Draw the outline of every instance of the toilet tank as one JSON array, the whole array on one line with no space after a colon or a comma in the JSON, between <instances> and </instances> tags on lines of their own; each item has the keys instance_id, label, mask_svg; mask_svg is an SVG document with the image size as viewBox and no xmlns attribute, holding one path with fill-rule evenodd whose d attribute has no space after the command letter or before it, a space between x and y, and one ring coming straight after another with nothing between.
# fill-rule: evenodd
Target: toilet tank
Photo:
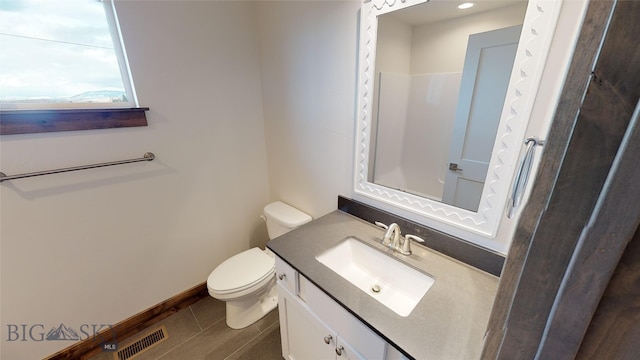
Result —
<instances>
[{"instance_id":1,"label":"toilet tank","mask_svg":"<svg viewBox=\"0 0 640 360\"><path fill-rule=\"evenodd\" d=\"M311 216L291 206L280 201L276 201L265 206L264 210L264 214L266 221L269 238L273 239L298 227L312 220Z\"/></svg>"}]
</instances>

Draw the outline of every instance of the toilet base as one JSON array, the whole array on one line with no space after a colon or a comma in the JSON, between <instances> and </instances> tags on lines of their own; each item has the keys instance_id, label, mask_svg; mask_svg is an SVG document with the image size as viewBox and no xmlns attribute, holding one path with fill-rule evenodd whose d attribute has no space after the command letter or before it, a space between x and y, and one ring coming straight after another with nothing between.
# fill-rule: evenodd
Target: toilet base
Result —
<instances>
[{"instance_id":1,"label":"toilet base","mask_svg":"<svg viewBox=\"0 0 640 360\"><path fill-rule=\"evenodd\" d=\"M230 301L226 301L226 322L229 327L233 329L242 329L254 323L263 317L277 307L278 298L275 283L275 275L273 283L268 286L266 291L257 299L254 297L248 297L241 299Z\"/></svg>"}]
</instances>

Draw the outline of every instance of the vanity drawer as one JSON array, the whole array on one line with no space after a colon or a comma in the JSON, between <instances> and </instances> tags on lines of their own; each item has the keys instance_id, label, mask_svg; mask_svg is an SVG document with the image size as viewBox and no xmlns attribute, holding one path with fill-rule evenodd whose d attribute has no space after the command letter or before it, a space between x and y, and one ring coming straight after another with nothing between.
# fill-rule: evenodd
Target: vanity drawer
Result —
<instances>
[{"instance_id":1,"label":"vanity drawer","mask_svg":"<svg viewBox=\"0 0 640 360\"><path fill-rule=\"evenodd\" d=\"M352 346L367 359L381 359L381 354L385 354L387 344L384 340L358 319L303 276L299 274L298 279L298 297L307 303L308 307L320 318L322 319Z\"/></svg>"},{"instance_id":2,"label":"vanity drawer","mask_svg":"<svg viewBox=\"0 0 640 360\"><path fill-rule=\"evenodd\" d=\"M298 294L298 274L296 270L283 260L280 257L276 256L275 261L275 266L277 282L289 290L293 294Z\"/></svg>"}]
</instances>

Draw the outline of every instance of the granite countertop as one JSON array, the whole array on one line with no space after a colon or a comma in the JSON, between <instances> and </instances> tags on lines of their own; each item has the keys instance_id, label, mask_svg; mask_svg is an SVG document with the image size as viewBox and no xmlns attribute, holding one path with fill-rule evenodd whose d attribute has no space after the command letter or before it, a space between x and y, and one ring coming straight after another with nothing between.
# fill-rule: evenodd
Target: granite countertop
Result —
<instances>
[{"instance_id":1,"label":"granite countertop","mask_svg":"<svg viewBox=\"0 0 640 360\"><path fill-rule=\"evenodd\" d=\"M484 334L497 288L499 278L420 245L412 244L413 255L405 256L388 250L380 244L383 234L383 230L352 215L336 210L301 227L270 241L267 245L270 249L391 344L416 359L425 360L431 359L466 360L479 359L482 350ZM349 236L353 236L431 275L436 281L408 317L401 317L316 260L316 256Z\"/></svg>"}]
</instances>

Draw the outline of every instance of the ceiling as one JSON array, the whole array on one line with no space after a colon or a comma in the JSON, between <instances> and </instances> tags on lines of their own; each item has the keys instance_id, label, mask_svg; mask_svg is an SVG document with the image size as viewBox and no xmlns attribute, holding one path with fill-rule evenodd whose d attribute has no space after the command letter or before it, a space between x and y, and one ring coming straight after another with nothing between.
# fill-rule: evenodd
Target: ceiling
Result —
<instances>
[{"instance_id":1,"label":"ceiling","mask_svg":"<svg viewBox=\"0 0 640 360\"><path fill-rule=\"evenodd\" d=\"M492 10L503 7L512 6L519 3L527 2L527 0L469 0L476 4L472 8L461 10L456 6L467 1L462 0L430 0L428 2L389 13L389 15L407 24L416 25L429 23L453 19Z\"/></svg>"}]
</instances>

